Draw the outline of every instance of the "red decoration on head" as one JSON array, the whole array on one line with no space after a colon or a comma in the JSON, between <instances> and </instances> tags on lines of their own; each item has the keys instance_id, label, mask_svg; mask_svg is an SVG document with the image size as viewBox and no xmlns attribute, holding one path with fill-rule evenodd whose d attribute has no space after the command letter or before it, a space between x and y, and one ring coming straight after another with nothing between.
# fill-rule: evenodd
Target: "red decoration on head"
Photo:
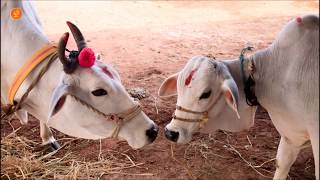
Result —
<instances>
[{"instance_id":1,"label":"red decoration on head","mask_svg":"<svg viewBox=\"0 0 320 180\"><path fill-rule=\"evenodd\" d=\"M83 67L87 68L93 66L93 65L95 62L95 55L91 48L86 48L88 47L84 48L83 48L80 53L78 57L79 63L80 66Z\"/></svg>"},{"instance_id":2,"label":"red decoration on head","mask_svg":"<svg viewBox=\"0 0 320 180\"><path fill-rule=\"evenodd\" d=\"M299 24L300 23L302 22L302 18L301 17L297 17L296 20Z\"/></svg>"},{"instance_id":3,"label":"red decoration on head","mask_svg":"<svg viewBox=\"0 0 320 180\"><path fill-rule=\"evenodd\" d=\"M113 75L112 74L108 69L107 67L103 67L102 70L103 72L111 78L113 79Z\"/></svg>"},{"instance_id":4,"label":"red decoration on head","mask_svg":"<svg viewBox=\"0 0 320 180\"><path fill-rule=\"evenodd\" d=\"M193 76L197 69L193 70L192 70L187 78L186 78L185 82L185 86L188 86L189 85L191 81Z\"/></svg>"}]
</instances>

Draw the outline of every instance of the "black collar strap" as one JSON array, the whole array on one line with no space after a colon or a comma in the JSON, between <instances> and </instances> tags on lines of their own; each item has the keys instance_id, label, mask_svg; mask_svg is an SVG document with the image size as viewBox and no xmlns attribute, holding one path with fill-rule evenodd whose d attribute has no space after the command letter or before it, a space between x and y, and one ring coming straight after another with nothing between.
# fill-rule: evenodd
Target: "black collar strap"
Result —
<instances>
[{"instance_id":1,"label":"black collar strap","mask_svg":"<svg viewBox=\"0 0 320 180\"><path fill-rule=\"evenodd\" d=\"M244 62L245 60L244 55L247 50L251 51L254 48L249 46L243 49L242 49L241 53L239 57L240 63L241 75L244 86L244 91L246 98L246 103L250 106L255 106L259 105L259 103L255 94L254 89L255 83L253 75L254 69L254 64L251 58L251 68L248 79L246 79L245 75L244 66Z\"/></svg>"}]
</instances>

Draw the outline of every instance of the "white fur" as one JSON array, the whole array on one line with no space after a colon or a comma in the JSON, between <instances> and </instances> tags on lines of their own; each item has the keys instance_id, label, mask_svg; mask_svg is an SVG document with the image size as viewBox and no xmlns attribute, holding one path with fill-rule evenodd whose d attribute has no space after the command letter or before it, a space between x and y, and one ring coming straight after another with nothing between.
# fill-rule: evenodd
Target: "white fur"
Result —
<instances>
[{"instance_id":1,"label":"white fur","mask_svg":"<svg viewBox=\"0 0 320 180\"><path fill-rule=\"evenodd\" d=\"M112 132L115 127L115 122L109 121L98 115L68 96L64 105L60 111L52 117L47 118L50 112L49 105L54 91L58 87L65 83L71 86L74 94L106 114L111 113L118 113L133 107L134 104L133 100L126 91L120 80L120 76L114 68L99 61L91 68L77 68L75 72L69 75L64 73L58 58L51 66L42 79L31 92L26 102L20 111L16 113L19 119L26 124L27 120L27 113L31 114L35 117L40 120L41 128L41 136L44 143L55 141L49 128L50 126L68 135L78 137L89 139L97 139L110 137ZM19 69L25 62L28 58L48 43L48 39L43 33L37 15L29 1L1 1L1 85L1 93L2 103L8 103L7 98L8 89L12 82L14 77ZM129 122L123 125L119 134L119 138L127 140L130 146L134 148L139 148L150 143L145 131L155 124L142 112ZM17 93L16 99L19 99L41 68L46 63L41 63L39 68L35 69L26 79ZM14 7L20 7L23 11L23 15L21 19L17 21L13 21L10 17L10 10ZM95 97L90 92L98 88L102 88L108 91L108 96ZM101 67L107 67L114 77L113 79L109 77L101 71Z\"/></svg>"},{"instance_id":2,"label":"white fur","mask_svg":"<svg viewBox=\"0 0 320 180\"><path fill-rule=\"evenodd\" d=\"M294 20L290 21L279 34L275 41L269 48L259 51L252 56L256 70L254 77L256 83L255 90L258 100L263 107L266 108L276 128L282 137L278 148L277 159L278 166L274 176L275 180L286 179L290 168L297 156L300 150L309 139L311 142L315 161L316 177L319 180L319 17L314 15L307 15L302 18L301 24ZM202 56L198 56L191 59L180 73L165 80L159 91L159 96L174 95L175 91L168 84L177 79L177 104L186 108L196 111L202 111L206 109L210 103L221 91L221 84L230 74L237 84L239 91L239 107L240 121L235 114L223 99L210 110L209 115L209 121L202 132L213 132L218 129L233 131L238 131L248 128L253 125L255 111L257 107L251 107L246 104L240 70L240 60L214 61ZM173 120L165 127L169 130L179 132L179 136L178 143L185 143L191 140L192 134L198 130L197 124ZM184 82L190 71L197 67L199 68L192 81L190 86L185 87ZM199 100L200 95L207 89L212 89L212 96L206 100ZM197 118L196 115L179 111L175 114L183 118ZM248 78L248 59L245 64L246 76ZM215 64L217 68L213 68Z\"/></svg>"}]
</instances>

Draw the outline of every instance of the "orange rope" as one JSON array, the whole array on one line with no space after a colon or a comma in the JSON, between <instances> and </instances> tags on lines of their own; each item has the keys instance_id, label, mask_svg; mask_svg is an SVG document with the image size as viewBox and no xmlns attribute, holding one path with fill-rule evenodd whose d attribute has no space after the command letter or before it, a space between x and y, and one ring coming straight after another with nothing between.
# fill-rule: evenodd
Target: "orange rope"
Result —
<instances>
[{"instance_id":1,"label":"orange rope","mask_svg":"<svg viewBox=\"0 0 320 180\"><path fill-rule=\"evenodd\" d=\"M9 103L13 105L14 101L14 98L18 90L23 82L30 73L31 72L44 60L50 55L56 51L56 47L50 44L47 45L35 53L20 69L16 75L12 84L10 87L9 91L8 96Z\"/></svg>"}]
</instances>

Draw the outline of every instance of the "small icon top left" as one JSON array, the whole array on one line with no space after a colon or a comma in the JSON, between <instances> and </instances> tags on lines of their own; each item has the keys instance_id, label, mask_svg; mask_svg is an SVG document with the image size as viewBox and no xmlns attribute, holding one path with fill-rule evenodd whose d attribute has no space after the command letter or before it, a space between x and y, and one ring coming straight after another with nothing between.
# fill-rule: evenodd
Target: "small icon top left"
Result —
<instances>
[{"instance_id":1,"label":"small icon top left","mask_svg":"<svg viewBox=\"0 0 320 180\"><path fill-rule=\"evenodd\" d=\"M14 20L19 20L22 16L22 12L21 8L12 8L10 14L11 18Z\"/></svg>"}]
</instances>

